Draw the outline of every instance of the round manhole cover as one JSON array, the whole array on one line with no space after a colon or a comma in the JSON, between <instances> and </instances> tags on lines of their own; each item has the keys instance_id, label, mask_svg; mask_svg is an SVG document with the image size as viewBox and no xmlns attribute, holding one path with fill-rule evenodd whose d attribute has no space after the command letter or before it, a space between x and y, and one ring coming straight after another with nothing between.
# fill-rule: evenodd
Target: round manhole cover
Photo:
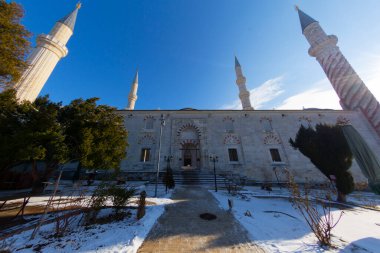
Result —
<instances>
[{"instance_id":1,"label":"round manhole cover","mask_svg":"<svg viewBox=\"0 0 380 253\"><path fill-rule=\"evenodd\" d=\"M217 218L217 216L213 214L209 213L203 213L199 215L201 219L208 220L213 220Z\"/></svg>"}]
</instances>

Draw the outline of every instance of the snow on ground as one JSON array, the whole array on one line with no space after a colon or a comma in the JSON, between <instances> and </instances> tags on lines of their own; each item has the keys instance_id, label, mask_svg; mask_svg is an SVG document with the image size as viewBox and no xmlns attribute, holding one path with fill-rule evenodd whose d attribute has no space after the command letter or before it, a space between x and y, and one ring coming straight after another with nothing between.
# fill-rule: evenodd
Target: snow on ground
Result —
<instances>
[{"instance_id":1,"label":"snow on ground","mask_svg":"<svg viewBox=\"0 0 380 253\"><path fill-rule=\"evenodd\" d=\"M104 224L97 224L86 227L77 225L81 216L80 214L73 223L73 227L66 236L59 238L53 238L55 224L49 224L41 227L39 234L35 239L30 241L31 231L27 231L9 238L7 240L13 250L21 253L38 251L39 246L41 252L129 252L136 252L143 242L148 233L156 221L164 211L164 206L173 202L170 198L171 193L165 194L164 187L159 187L158 192L158 198L150 197L154 195L154 186L141 186L139 190L145 189L147 193L146 201L149 205L146 208L146 215L140 220L136 220L136 209L129 209L130 216L120 221ZM103 216L107 214L107 210L103 210Z\"/></svg>"},{"instance_id":2,"label":"snow on ground","mask_svg":"<svg viewBox=\"0 0 380 253\"><path fill-rule=\"evenodd\" d=\"M337 248L328 250L320 248L316 238L298 211L294 209L289 201L283 196L288 196L286 190L281 190L277 188L273 188L273 192L269 193L256 187L246 187L250 190L246 190L235 196L229 195L226 191L212 192L222 208L228 210L228 199L233 199L233 207L232 212L235 217L247 230L255 242L269 252L356 252L380 252L380 212L356 207L345 209L341 221L333 231L333 243ZM333 213L335 217L339 216L340 210L334 209ZM372 198L379 200L379 196L377 196L367 193ZM252 215L252 217L244 215L248 210ZM361 202L356 199L356 202Z\"/></svg>"}]
</instances>

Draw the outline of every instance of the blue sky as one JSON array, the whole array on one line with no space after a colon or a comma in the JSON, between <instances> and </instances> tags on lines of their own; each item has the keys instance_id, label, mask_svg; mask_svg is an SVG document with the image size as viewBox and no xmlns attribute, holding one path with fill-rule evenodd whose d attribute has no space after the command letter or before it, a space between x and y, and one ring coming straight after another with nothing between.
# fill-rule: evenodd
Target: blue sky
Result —
<instances>
[{"instance_id":1,"label":"blue sky","mask_svg":"<svg viewBox=\"0 0 380 253\"><path fill-rule=\"evenodd\" d=\"M186 107L201 109L239 109L238 90L235 83L234 54L238 57L247 80L247 88L252 91L251 99L254 106L259 109L300 109L304 107L339 108L338 100L317 61L308 55L308 44L302 33L294 5L298 4L302 10L317 20L328 34L336 34L339 39L339 47L376 97L380 99L380 0L320 0L316 1L268 0L118 0L111 1L84 0L77 21L74 34L68 44L69 55L60 61L40 94L49 94L52 100L67 103L76 98L99 97L101 103L123 108L127 105L127 98L135 70L139 68L139 88L136 109L180 109ZM56 21L75 8L76 0L17 0L25 9L24 23L33 34L32 43L38 34L48 33Z\"/></svg>"}]
</instances>

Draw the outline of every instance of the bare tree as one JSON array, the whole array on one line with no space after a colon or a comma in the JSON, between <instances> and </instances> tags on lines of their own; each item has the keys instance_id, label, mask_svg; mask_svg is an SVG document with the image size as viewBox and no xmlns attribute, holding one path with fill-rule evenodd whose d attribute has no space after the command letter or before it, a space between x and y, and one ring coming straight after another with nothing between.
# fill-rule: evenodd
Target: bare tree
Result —
<instances>
[{"instance_id":1,"label":"bare tree","mask_svg":"<svg viewBox=\"0 0 380 253\"><path fill-rule=\"evenodd\" d=\"M322 187L322 194L324 195L324 199L316 197L310 196L310 188L306 184L302 192L299 187L295 182L293 177L288 171L287 175L288 179L288 188L290 192L291 196L291 200L293 207L299 211L306 222L314 234L317 238L321 246L332 246L331 241L331 233L332 229L336 227L340 220L343 214L343 211L340 212L337 218L333 214L331 206L331 194L333 190L327 185L324 187Z\"/></svg>"}]
</instances>

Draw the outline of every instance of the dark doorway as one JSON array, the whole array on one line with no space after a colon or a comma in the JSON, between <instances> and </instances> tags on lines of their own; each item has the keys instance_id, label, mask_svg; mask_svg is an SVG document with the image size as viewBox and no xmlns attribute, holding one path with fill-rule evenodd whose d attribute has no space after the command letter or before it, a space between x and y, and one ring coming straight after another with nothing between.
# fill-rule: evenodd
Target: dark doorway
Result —
<instances>
[{"instance_id":1,"label":"dark doorway","mask_svg":"<svg viewBox=\"0 0 380 253\"><path fill-rule=\"evenodd\" d=\"M181 148L182 152L182 159L183 163L182 166L189 168L195 169L200 167L200 164L199 149L196 144L191 143L187 143L181 146L183 147Z\"/></svg>"},{"instance_id":2,"label":"dark doorway","mask_svg":"<svg viewBox=\"0 0 380 253\"><path fill-rule=\"evenodd\" d=\"M192 166L192 155L191 150L185 150L184 153L184 166Z\"/></svg>"}]
</instances>

